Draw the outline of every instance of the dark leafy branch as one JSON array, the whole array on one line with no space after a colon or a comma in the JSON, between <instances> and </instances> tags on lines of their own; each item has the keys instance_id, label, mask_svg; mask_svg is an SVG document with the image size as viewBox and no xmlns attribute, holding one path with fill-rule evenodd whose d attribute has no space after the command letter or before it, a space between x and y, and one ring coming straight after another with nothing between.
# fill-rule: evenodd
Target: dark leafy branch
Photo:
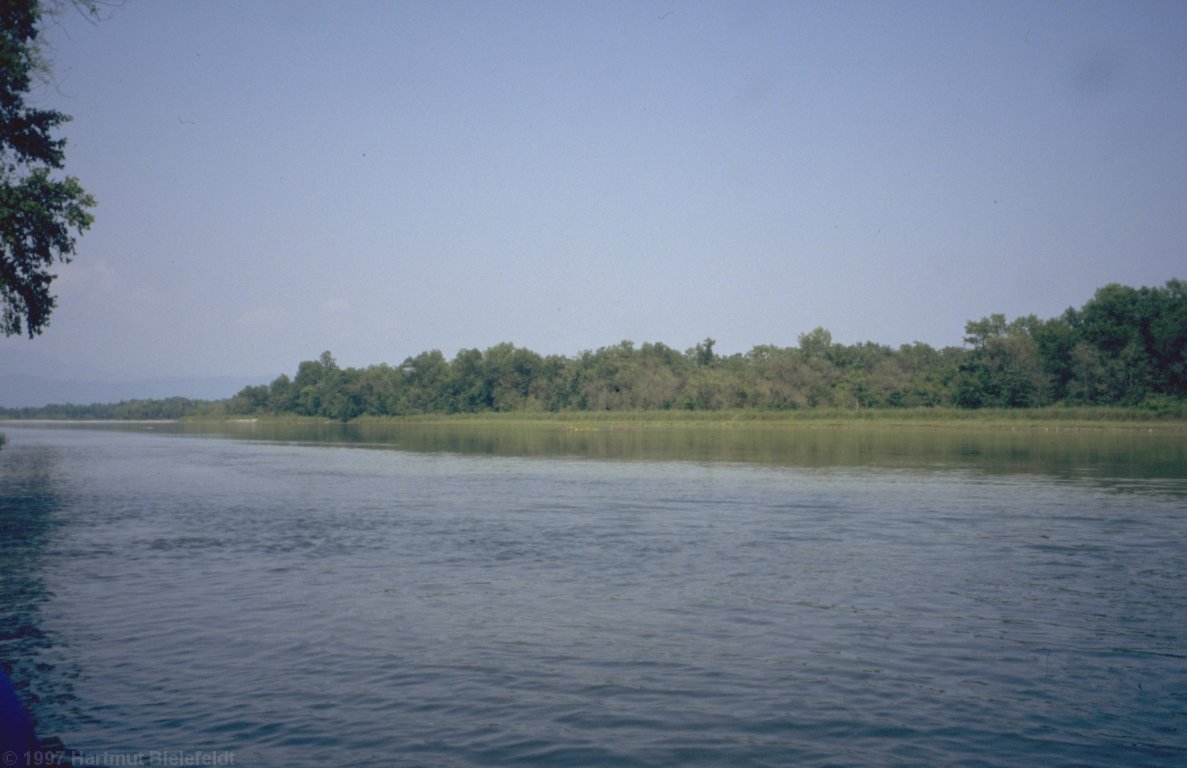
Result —
<instances>
[{"instance_id":1,"label":"dark leafy branch","mask_svg":"<svg viewBox=\"0 0 1187 768\"><path fill-rule=\"evenodd\" d=\"M30 339L43 331L57 302L49 290L55 275L50 271L55 262L69 263L75 252L75 236L88 229L93 220L89 210L97 204L73 176L59 177L53 173L63 169L65 140L54 133L69 117L59 112L31 107L25 102L35 74L45 68L40 46L40 27L45 9L35 0L13 0L0 3L0 331L5 335L29 334ZM74 5L85 13L97 14L96 4L79 0Z\"/></svg>"}]
</instances>

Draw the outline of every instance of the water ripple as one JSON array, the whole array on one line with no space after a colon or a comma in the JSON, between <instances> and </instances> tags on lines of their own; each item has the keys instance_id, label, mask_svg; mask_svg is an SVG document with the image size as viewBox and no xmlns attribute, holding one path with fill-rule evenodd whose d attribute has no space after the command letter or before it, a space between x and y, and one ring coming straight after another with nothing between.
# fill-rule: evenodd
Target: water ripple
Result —
<instances>
[{"instance_id":1,"label":"water ripple","mask_svg":"<svg viewBox=\"0 0 1187 768\"><path fill-rule=\"evenodd\" d=\"M520 764L592 766L772 765L1161 765L1187 759L1186 583L1182 558L1187 532L1180 495L1118 482L1111 488L1032 475L984 476L960 469L864 470L452 456L145 435L12 431L0 463L0 570L1 647L32 698L40 724L84 752L160 749L236 751L240 764L299 766L342 764L465 766Z\"/></svg>"}]
</instances>

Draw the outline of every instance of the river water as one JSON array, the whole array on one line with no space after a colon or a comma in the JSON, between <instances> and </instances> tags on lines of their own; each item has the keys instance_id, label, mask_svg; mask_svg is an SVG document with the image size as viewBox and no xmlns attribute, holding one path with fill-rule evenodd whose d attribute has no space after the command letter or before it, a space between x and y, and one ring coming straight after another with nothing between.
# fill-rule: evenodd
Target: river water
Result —
<instances>
[{"instance_id":1,"label":"river water","mask_svg":"<svg viewBox=\"0 0 1187 768\"><path fill-rule=\"evenodd\" d=\"M228 764L251 766L614 766L1167 765L1187 762L1187 466L1182 435L815 429L605 431L324 427L316 432L245 427L234 434L195 434L160 424L119 430L3 426L9 442L0 452L0 656L45 734L61 737L75 765Z\"/></svg>"}]
</instances>

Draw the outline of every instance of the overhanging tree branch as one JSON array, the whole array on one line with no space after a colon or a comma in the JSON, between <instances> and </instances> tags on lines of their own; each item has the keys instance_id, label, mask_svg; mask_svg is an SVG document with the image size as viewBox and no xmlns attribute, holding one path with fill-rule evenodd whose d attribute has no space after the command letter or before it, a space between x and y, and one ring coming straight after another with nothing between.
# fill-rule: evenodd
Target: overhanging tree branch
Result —
<instances>
[{"instance_id":1,"label":"overhanging tree branch","mask_svg":"<svg viewBox=\"0 0 1187 768\"><path fill-rule=\"evenodd\" d=\"M71 118L57 111L30 108L25 102L34 74L41 66L39 27L45 8L35 0L7 0L0 4L0 331L9 336L25 333L31 338L41 333L57 303L49 288L56 275L49 271L56 260L68 264L75 252L75 237L90 227L93 218L89 210L97 204L74 177L58 178L50 174L64 166L66 140L52 133Z\"/></svg>"}]
</instances>

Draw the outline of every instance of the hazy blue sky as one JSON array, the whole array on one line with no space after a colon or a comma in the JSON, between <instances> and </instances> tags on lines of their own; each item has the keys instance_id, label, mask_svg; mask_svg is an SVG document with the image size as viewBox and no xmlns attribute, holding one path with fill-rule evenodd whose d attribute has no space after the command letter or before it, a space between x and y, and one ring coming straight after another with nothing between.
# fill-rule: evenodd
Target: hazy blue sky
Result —
<instances>
[{"instance_id":1,"label":"hazy blue sky","mask_svg":"<svg viewBox=\"0 0 1187 768\"><path fill-rule=\"evenodd\" d=\"M56 284L61 304L42 338L0 340L0 353L60 361L62 375L277 375L329 348L344 366L391 362L437 347L446 354L507 341L545 353L571 354L624 340L661 341L682 350L710 335L727 354L762 344L794 345L799 334L823 325L840 342L960 344L965 321L992 313L1057 315L1108 282L1154 286L1187 273L1187 2L523 2L157 2L130 0L97 26L70 12L49 32L56 84L39 92L39 103L70 113L68 167L99 200L96 222Z\"/></svg>"}]
</instances>

